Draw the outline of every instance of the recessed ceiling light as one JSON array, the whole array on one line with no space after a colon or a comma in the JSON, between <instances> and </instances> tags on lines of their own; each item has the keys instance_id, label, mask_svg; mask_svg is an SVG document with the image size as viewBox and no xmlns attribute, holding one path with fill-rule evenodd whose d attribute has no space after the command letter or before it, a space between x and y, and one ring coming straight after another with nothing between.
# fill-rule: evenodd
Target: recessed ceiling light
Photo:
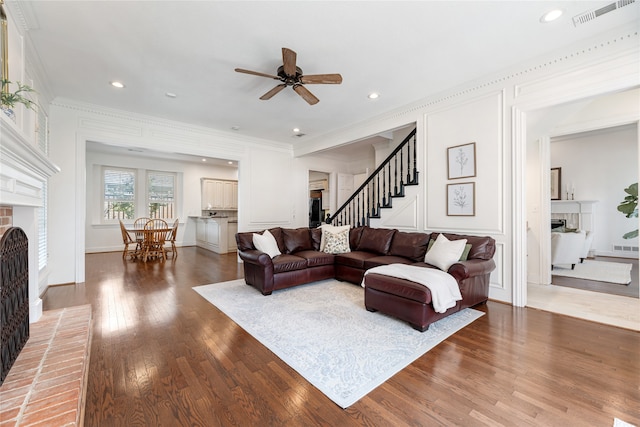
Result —
<instances>
[{"instance_id":1,"label":"recessed ceiling light","mask_svg":"<svg viewBox=\"0 0 640 427\"><path fill-rule=\"evenodd\" d=\"M295 133L299 133L300 131L300 129L298 128L293 128L293 132Z\"/></svg>"},{"instance_id":2,"label":"recessed ceiling light","mask_svg":"<svg viewBox=\"0 0 640 427\"><path fill-rule=\"evenodd\" d=\"M368 96L369 99L377 99L379 96L379 94L374 92L375 93L370 93Z\"/></svg>"},{"instance_id":3,"label":"recessed ceiling light","mask_svg":"<svg viewBox=\"0 0 640 427\"><path fill-rule=\"evenodd\" d=\"M548 23L557 20L563 14L563 10L559 9L555 9L546 13L540 18L540 22L544 23Z\"/></svg>"},{"instance_id":4,"label":"recessed ceiling light","mask_svg":"<svg viewBox=\"0 0 640 427\"><path fill-rule=\"evenodd\" d=\"M241 128L238 126L232 126L231 129L235 131L237 131Z\"/></svg>"},{"instance_id":5,"label":"recessed ceiling light","mask_svg":"<svg viewBox=\"0 0 640 427\"><path fill-rule=\"evenodd\" d=\"M166 92L165 95L167 97L171 98L175 98L178 96L174 93L170 92Z\"/></svg>"},{"instance_id":6,"label":"recessed ceiling light","mask_svg":"<svg viewBox=\"0 0 640 427\"><path fill-rule=\"evenodd\" d=\"M231 165L233 164L233 161L228 161L228 164Z\"/></svg>"},{"instance_id":7,"label":"recessed ceiling light","mask_svg":"<svg viewBox=\"0 0 640 427\"><path fill-rule=\"evenodd\" d=\"M208 160L206 158L202 158L202 162L206 162Z\"/></svg>"},{"instance_id":8,"label":"recessed ceiling light","mask_svg":"<svg viewBox=\"0 0 640 427\"><path fill-rule=\"evenodd\" d=\"M113 87L120 88L124 88L125 86L124 84L118 81L111 81L110 83Z\"/></svg>"}]
</instances>

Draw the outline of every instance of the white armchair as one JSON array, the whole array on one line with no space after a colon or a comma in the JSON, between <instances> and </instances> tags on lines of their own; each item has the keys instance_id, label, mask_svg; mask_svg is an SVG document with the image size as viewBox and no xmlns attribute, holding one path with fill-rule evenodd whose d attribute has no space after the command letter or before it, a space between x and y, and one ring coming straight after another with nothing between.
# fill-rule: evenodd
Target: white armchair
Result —
<instances>
[{"instance_id":1,"label":"white armchair","mask_svg":"<svg viewBox=\"0 0 640 427\"><path fill-rule=\"evenodd\" d=\"M551 268L560 265L571 265L571 269L575 269L575 264L580 263L583 256L586 239L586 234L583 230L576 232L551 232Z\"/></svg>"},{"instance_id":2,"label":"white armchair","mask_svg":"<svg viewBox=\"0 0 640 427\"><path fill-rule=\"evenodd\" d=\"M590 231L586 231L585 240L582 253L581 252L580 260L581 264L584 260L584 259L588 258L591 247L594 237L594 232Z\"/></svg>"}]
</instances>

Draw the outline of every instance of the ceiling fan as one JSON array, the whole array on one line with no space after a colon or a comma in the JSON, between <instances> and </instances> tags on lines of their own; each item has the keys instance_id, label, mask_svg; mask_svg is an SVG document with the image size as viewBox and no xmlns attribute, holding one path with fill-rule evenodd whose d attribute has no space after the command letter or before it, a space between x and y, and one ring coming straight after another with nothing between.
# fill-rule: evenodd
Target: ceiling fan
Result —
<instances>
[{"instance_id":1,"label":"ceiling fan","mask_svg":"<svg viewBox=\"0 0 640 427\"><path fill-rule=\"evenodd\" d=\"M303 75L302 69L296 66L296 59L297 55L295 51L282 47L283 65L277 68L277 75L273 75L237 68L234 70L237 72L271 78L282 82L259 98L262 100L268 100L288 86L292 86L293 90L311 105L318 103L319 99L310 92L303 84L340 84L343 77L339 74L329 74Z\"/></svg>"}]
</instances>

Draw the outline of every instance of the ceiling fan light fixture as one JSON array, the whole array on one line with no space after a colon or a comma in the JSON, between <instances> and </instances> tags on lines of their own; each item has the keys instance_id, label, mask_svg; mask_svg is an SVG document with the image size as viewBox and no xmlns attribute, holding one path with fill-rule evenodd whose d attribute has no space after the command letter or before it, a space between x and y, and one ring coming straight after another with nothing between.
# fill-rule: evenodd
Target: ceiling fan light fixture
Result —
<instances>
[{"instance_id":1,"label":"ceiling fan light fixture","mask_svg":"<svg viewBox=\"0 0 640 427\"><path fill-rule=\"evenodd\" d=\"M548 23L552 22L556 20L562 16L564 12L562 9L555 9L545 13L540 19L541 24L542 23Z\"/></svg>"}]
</instances>

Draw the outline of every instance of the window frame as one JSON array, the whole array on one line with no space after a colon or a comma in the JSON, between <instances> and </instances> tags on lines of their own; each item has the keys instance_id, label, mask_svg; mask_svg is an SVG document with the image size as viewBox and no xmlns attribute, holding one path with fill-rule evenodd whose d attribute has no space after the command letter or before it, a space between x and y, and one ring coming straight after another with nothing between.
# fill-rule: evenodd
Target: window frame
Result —
<instances>
[{"instance_id":1,"label":"window frame","mask_svg":"<svg viewBox=\"0 0 640 427\"><path fill-rule=\"evenodd\" d=\"M101 168L101 190L100 207L99 211L100 213L101 223L108 224L118 223L119 219L124 221L122 222L133 221L138 215L139 204L137 199L139 191L138 186L138 170L131 168L124 167L103 165ZM122 199L121 202L129 202L133 204L133 214L132 218L105 218L105 205L109 202L113 202L113 200L107 200L106 195L106 175L107 171L118 171L132 174L133 178L133 196L131 200Z\"/></svg>"},{"instance_id":2,"label":"window frame","mask_svg":"<svg viewBox=\"0 0 640 427\"><path fill-rule=\"evenodd\" d=\"M175 172L155 170L146 170L145 189L144 193L145 201L145 215L151 218L157 218L167 220L171 220L177 218L178 200L177 187L178 189L178 174ZM151 212L151 205L159 202L156 200L152 200L150 195L151 185L150 180L153 175L158 176L171 177L173 182L172 191L172 199L162 199L161 203L168 203L172 204L172 208L170 210L172 216L157 216Z\"/></svg>"}]
</instances>

